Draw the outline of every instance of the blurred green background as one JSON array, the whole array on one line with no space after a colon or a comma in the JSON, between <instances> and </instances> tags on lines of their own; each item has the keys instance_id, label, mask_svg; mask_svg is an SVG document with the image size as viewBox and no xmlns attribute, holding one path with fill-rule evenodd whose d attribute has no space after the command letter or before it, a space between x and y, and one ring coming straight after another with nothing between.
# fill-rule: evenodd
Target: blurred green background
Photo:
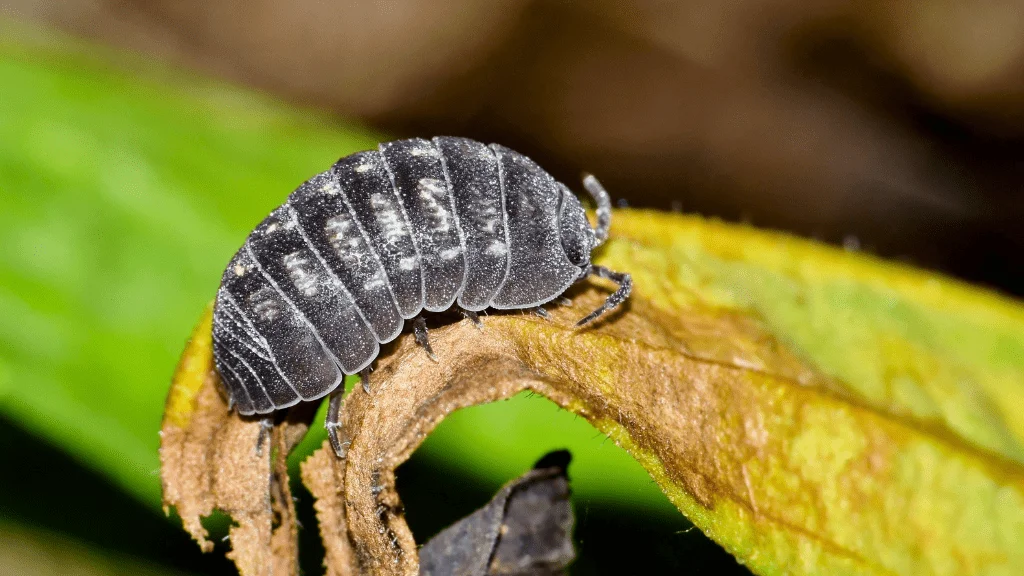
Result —
<instances>
[{"instance_id":1,"label":"blurred green background","mask_svg":"<svg viewBox=\"0 0 1024 576\"><path fill-rule=\"evenodd\" d=\"M251 228L297 184L343 155L396 136L456 134L504 143L530 154L571 185L582 169L596 172L620 202L708 214L783 229L925 265L1018 295L1024 294L1024 42L1024 8L1012 0L969 9L948 1L801 2L781 0L642 2L453 1L244 3L240 0L121 2L10 0L0 3L0 442L6 463L0 484L0 572L51 574L47 558L80 573L138 573L149 569L209 574L232 573L221 552L204 556L159 509L157 431L167 382L193 323L216 289L222 267ZM476 507L550 448L570 447L581 556L576 573L630 573L630 559L648 553L664 562L652 572L743 573L743 569L674 511L640 467L586 424L540 398L524 396L450 417L398 474L412 529L421 540ZM297 484L306 574L321 572L309 496ZM318 428L293 461L323 438Z\"/></svg>"}]
</instances>

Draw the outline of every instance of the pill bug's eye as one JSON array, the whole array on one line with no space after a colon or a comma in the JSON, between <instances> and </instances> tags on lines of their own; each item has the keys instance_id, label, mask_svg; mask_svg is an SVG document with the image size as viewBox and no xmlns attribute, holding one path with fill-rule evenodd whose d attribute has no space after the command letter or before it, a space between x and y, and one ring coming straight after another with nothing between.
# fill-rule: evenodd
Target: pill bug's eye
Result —
<instances>
[{"instance_id":1,"label":"pill bug's eye","mask_svg":"<svg viewBox=\"0 0 1024 576\"><path fill-rule=\"evenodd\" d=\"M568 259L575 265L586 268L590 261L590 253L594 246L594 234L587 220L581 204L568 190L563 188L562 192L559 219L560 233L562 245Z\"/></svg>"}]
</instances>

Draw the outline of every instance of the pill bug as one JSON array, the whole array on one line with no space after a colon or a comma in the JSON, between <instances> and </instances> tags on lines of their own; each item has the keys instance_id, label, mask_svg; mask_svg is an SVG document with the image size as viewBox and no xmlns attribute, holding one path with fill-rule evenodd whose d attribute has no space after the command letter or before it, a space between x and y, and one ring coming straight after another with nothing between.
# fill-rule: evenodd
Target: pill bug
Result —
<instances>
[{"instance_id":1,"label":"pill bug","mask_svg":"<svg viewBox=\"0 0 1024 576\"><path fill-rule=\"evenodd\" d=\"M606 239L611 218L609 196L592 175L582 182L597 204L597 226L592 228L577 197L530 159L503 146L454 137L383 142L376 150L351 154L301 185L252 231L223 272L214 307L213 338L215 364L233 405L241 415L266 414L331 394L327 425L331 443L340 457L345 451L337 433L343 375L360 373L368 393L368 369L378 354L380 345L396 338L411 318L417 341L432 355L422 314L455 308L476 322L479 310L534 309L560 296L572 284L593 274L616 282L619 288L577 325L584 325L627 299L631 289L630 275L590 264L590 251Z\"/></svg>"}]
</instances>

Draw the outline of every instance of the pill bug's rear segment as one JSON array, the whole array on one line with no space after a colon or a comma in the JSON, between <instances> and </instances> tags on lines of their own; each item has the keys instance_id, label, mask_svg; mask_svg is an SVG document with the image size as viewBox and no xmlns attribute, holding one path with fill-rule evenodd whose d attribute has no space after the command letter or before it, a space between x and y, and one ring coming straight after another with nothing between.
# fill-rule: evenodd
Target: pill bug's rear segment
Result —
<instances>
[{"instance_id":1,"label":"pill bug's rear segment","mask_svg":"<svg viewBox=\"0 0 1024 576\"><path fill-rule=\"evenodd\" d=\"M336 452L345 453L335 431L343 375L365 371L379 353L379 345L398 337L406 319L417 318L417 339L428 347L421 312L440 312L455 306L471 316L485 308L520 309L537 307L561 295L571 284L593 274L616 281L620 287L601 307L580 321L580 326L619 304L630 294L630 276L590 264L590 251L606 239L610 218L609 197L594 177L586 177L583 184L597 202L598 227L592 229L577 198L530 159L504 147L460 138L440 137L383 143L378 149L341 158L331 169L306 181L253 230L224 272L215 303L213 333L215 362L233 404L242 415L265 414L338 391L332 398L327 424Z\"/></svg>"}]
</instances>

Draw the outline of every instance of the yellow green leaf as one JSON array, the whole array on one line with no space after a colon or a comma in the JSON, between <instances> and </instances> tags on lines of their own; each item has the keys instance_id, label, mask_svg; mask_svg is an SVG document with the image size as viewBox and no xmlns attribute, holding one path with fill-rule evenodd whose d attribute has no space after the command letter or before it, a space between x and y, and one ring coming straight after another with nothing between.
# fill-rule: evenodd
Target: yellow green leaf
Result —
<instances>
[{"instance_id":1,"label":"yellow green leaf","mask_svg":"<svg viewBox=\"0 0 1024 576\"><path fill-rule=\"evenodd\" d=\"M720 401L713 428L703 428L694 442L715 461L701 482L726 488L728 496L702 500L701 491L673 481L662 484L676 504L709 535L761 573L828 573L849 572L963 574L1015 574L1024 570L1024 358L1024 311L1018 302L924 272L793 238L694 218L647 213L617 218L605 264L635 273L639 296L668 317L685 318L696 311L721 317L740 313L758 325L761 334L746 342L726 335L731 344L686 341L692 356L743 371L744 384ZM803 368L794 368L783 355L793 354ZM649 470L666 465L650 454Z\"/></svg>"},{"instance_id":2,"label":"yellow green leaf","mask_svg":"<svg viewBox=\"0 0 1024 576\"><path fill-rule=\"evenodd\" d=\"M592 285L574 293L572 306L553 309L551 322L520 315L491 316L482 332L461 324L433 331L441 365L434 365L407 342L382 362L372 401L351 400L353 445L344 477L386 478L420 441L419 435L460 405L501 398L527 387L582 415L643 464L676 506L702 530L759 574L1016 574L1024 570L1024 469L1020 452L1022 429L1013 408L1024 386L1024 310L1009 299L902 266L785 236L686 216L639 211L617 211L613 221L613 236L598 262L634 275L635 291L629 307L591 330L573 330L573 321L604 297ZM347 528L368 536L381 533L371 519ZM404 543L404 521L397 517L386 527ZM391 544L370 542L368 558L379 558ZM366 436L359 435L362 421L374 422ZM358 519L359 500L346 503ZM318 494L337 494L346 488L323 489ZM381 467L368 473L359 462ZM400 410L394 402L414 403Z\"/></svg>"}]
</instances>

